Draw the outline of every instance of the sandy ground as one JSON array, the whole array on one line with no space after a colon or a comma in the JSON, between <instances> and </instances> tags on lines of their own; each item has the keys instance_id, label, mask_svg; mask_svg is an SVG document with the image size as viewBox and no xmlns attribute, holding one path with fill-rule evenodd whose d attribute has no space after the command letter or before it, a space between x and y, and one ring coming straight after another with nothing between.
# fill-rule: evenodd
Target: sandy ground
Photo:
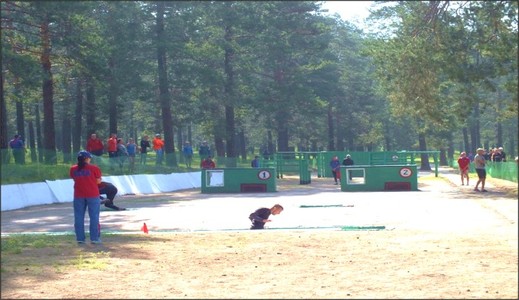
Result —
<instances>
[{"instance_id":1,"label":"sandy ground","mask_svg":"<svg viewBox=\"0 0 519 300\"><path fill-rule=\"evenodd\" d=\"M129 209L125 211L101 211L103 245L76 246L73 237L54 248L47 247L25 250L18 254L2 255L1 299L84 298L154 298L250 298L357 299L361 298L408 299L518 299L518 213L517 184L496 180L489 180L486 193L473 192L475 179L471 179L471 186L459 186L459 175L443 170L438 178L428 174L420 174L418 192L343 192L328 179L313 178L310 185L299 185L296 178L278 180L278 193L222 195L201 194L199 190L188 190L168 194L141 196L123 196L116 199L116 204ZM37 232L59 233L72 232L72 209L70 203L32 207L2 213L2 234ZM265 231L250 231L247 216L258 207L275 205L281 203L286 211L272 218ZM141 228L146 223L150 234L142 233ZM372 226L384 230L361 230Z\"/></svg>"}]
</instances>

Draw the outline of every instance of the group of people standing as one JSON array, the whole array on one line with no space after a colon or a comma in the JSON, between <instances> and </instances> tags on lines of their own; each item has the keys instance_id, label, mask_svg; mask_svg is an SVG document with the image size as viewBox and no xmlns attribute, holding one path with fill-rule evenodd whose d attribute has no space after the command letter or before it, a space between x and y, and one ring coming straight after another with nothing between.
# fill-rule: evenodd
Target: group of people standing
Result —
<instances>
[{"instance_id":1,"label":"group of people standing","mask_svg":"<svg viewBox=\"0 0 519 300\"><path fill-rule=\"evenodd\" d=\"M341 176L340 169L341 163L339 160L338 156L333 156L333 157L330 163L330 167L331 167L335 185L337 185L340 180ZM346 166L353 165L354 163L353 159L352 159L350 154L347 154L343 160L341 165ZM349 176L350 181L352 178L351 172Z\"/></svg>"},{"instance_id":2,"label":"group of people standing","mask_svg":"<svg viewBox=\"0 0 519 300\"><path fill-rule=\"evenodd\" d=\"M141 140L138 146L133 138L128 138L128 143L124 143L123 139L117 137L117 134L112 133L106 142L106 147L101 139L96 136L98 135L93 132L87 142L86 150L95 157L100 157L107 151L110 161L110 166L113 171L115 165L119 166L120 171L122 171L125 164L128 160L129 172L133 173L135 169L136 155L140 153L140 165L146 165L147 159L147 154L152 148L156 153L156 164L158 165L162 164L164 153L164 142L162 139L160 134L156 134L153 140L150 143L149 136L145 135Z\"/></svg>"},{"instance_id":3,"label":"group of people standing","mask_svg":"<svg viewBox=\"0 0 519 300\"><path fill-rule=\"evenodd\" d=\"M478 180L475 186L474 191L487 192L485 188L486 174L486 161L499 162L506 162L506 155L502 147L492 149L488 152L483 148L479 148L476 150L476 154L473 159L475 170L478 176ZM469 184L469 172L471 160L467 155L466 152L461 152L460 156L457 160L461 178L462 185L465 185L465 180L467 187ZM478 188L481 184L481 189Z\"/></svg>"}]
</instances>

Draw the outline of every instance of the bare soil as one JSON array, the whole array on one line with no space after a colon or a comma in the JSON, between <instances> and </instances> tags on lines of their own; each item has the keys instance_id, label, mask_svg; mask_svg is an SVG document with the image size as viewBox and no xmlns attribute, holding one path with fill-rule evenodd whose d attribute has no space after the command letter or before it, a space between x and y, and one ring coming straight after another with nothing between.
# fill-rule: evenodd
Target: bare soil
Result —
<instances>
[{"instance_id":1,"label":"bare soil","mask_svg":"<svg viewBox=\"0 0 519 300\"><path fill-rule=\"evenodd\" d=\"M389 227L379 231L310 230L304 229L249 231L227 231L121 234L105 235L102 245L78 245L66 239L56 239L58 246L26 249L17 254L5 254L2 248L1 299L47 299L51 298L112 299L132 298L137 299L222 298L291 299L355 299L366 298L403 299L518 299L518 283L517 185L497 180L489 180L489 193L475 193L473 187L460 187L455 174L446 174L441 178L422 178L419 182L420 193L413 202L399 199L409 192L386 192L381 199L351 199L356 206L350 209L352 217L359 217L355 211L378 213L373 205L370 210L362 210L362 203L382 204L387 213L380 213L380 220ZM312 186L297 186L295 179L284 179L278 185L279 194L304 193L313 188L326 190L333 187L328 180L313 179ZM148 197L132 196L119 202L125 205ZM15 217L17 212L2 212L2 219ZM271 224L283 219L282 213ZM192 192L182 192L186 195L197 196ZM367 192L356 196L370 197Z\"/></svg>"}]
</instances>

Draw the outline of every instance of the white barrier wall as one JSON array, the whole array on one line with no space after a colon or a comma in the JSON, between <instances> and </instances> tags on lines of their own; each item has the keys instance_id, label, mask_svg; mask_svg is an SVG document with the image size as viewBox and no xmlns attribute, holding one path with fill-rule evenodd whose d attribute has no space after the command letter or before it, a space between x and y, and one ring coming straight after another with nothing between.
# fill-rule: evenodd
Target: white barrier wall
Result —
<instances>
[{"instance_id":1,"label":"white barrier wall","mask_svg":"<svg viewBox=\"0 0 519 300\"><path fill-rule=\"evenodd\" d=\"M38 183L14 184L1 186L1 211L18 209L30 206L45 204L69 202L73 201L73 179L65 179ZM118 190L118 195L138 194L154 194L201 187L201 171L186 173L126 175L120 176L104 176L102 180L114 184Z\"/></svg>"}]
</instances>

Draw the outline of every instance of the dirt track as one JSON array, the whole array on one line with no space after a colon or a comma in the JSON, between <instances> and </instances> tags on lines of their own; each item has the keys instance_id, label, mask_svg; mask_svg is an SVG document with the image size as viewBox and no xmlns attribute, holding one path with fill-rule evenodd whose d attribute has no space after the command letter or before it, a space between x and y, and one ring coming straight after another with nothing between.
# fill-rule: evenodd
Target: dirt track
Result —
<instances>
[{"instance_id":1,"label":"dirt track","mask_svg":"<svg viewBox=\"0 0 519 300\"><path fill-rule=\"evenodd\" d=\"M76 246L73 240L65 242L59 251L45 248L28 250L16 255L2 256L2 298L220 298L329 298L340 299L383 298L518 299L518 228L517 185L495 181L488 184L489 193L475 193L471 187L457 185L458 175L443 171L439 179L427 174L419 179L419 192L396 192L344 193L328 179L312 179L312 185L298 185L295 179L283 179L276 194L204 195L196 191L184 191L161 195L120 197L116 202L130 210L120 212L110 211L102 212L103 232L125 232L129 234L105 235L102 245ZM2 213L2 232L42 231L71 232L71 203L35 207ZM254 208L282 203L286 210L272 220L267 231L249 231L247 216ZM378 231L342 231L337 227L380 225L387 229ZM139 231L144 221L149 225L149 235ZM88 267L90 261L102 267L92 269ZM83 264L72 263L82 257Z\"/></svg>"}]
</instances>

